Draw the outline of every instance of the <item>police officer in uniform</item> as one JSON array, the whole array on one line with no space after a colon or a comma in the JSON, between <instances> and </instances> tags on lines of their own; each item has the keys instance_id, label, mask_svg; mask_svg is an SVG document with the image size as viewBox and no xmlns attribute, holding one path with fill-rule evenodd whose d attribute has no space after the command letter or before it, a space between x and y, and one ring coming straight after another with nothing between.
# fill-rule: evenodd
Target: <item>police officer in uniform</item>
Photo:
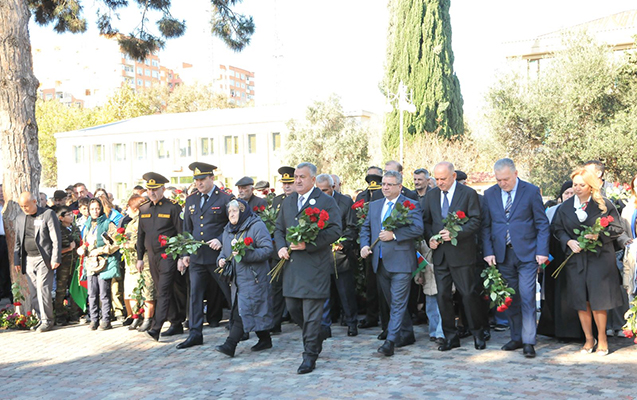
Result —
<instances>
[{"instance_id":1,"label":"police officer in uniform","mask_svg":"<svg viewBox=\"0 0 637 400\"><path fill-rule=\"evenodd\" d=\"M271 281L271 291L273 299L274 326L270 332L273 334L281 333L281 325L285 311L285 301L283 296L282 279ZM276 210L278 215L279 208L283 200L294 192L294 174L295 168L287 166L283 166L277 170L281 177L280 181L282 185L283 193L275 197L272 202L272 207ZM271 263L271 269L280 261L276 250L275 248Z\"/></svg>"},{"instance_id":2,"label":"police officer in uniform","mask_svg":"<svg viewBox=\"0 0 637 400\"><path fill-rule=\"evenodd\" d=\"M176 292L184 292L184 290L175 291L175 285L185 285L185 281L181 277L177 268L177 261L171 257L161 258L167 246L162 246L159 240L160 234L170 237L181 233L183 224L180 216L181 208L177 202L164 198L165 184L169 182L167 178L157 173L150 172L143 175L147 187L148 200L139 206L139 222L136 248L138 261L136 265L141 274L144 266L143 257L148 252L149 267L155 285L156 297L156 308L153 322L147 333L153 340L158 341L163 324L167 319L171 324L170 328L164 332L161 336L170 336L183 333L183 322L185 318L184 306L179 307L178 302L185 302L185 298L177 299Z\"/></svg>"},{"instance_id":3,"label":"police officer in uniform","mask_svg":"<svg viewBox=\"0 0 637 400\"><path fill-rule=\"evenodd\" d=\"M267 201L264 199L254 195L254 180L251 178L246 176L237 181L235 185L238 189L238 197L247 202L251 210L255 212L260 212L260 209L262 206L267 208Z\"/></svg>"},{"instance_id":4,"label":"police officer in uniform","mask_svg":"<svg viewBox=\"0 0 637 400\"><path fill-rule=\"evenodd\" d=\"M190 325L189 336L187 340L177 345L178 350L204 344L202 330L204 318L203 305L203 298L211 278L215 279L228 303L232 305L229 285L221 280L219 274L214 272L216 268L216 262L221 246L221 238L223 230L228 222L227 210L226 205L235 197L216 187L214 183L214 170L217 166L199 162L193 162L189 167L193 172L198 193L189 196L186 200L184 211L184 231L192 234L195 239L205 241L208 245L201 246L196 253L181 257L182 262L178 267L182 270L188 267L190 278Z\"/></svg>"}]
</instances>

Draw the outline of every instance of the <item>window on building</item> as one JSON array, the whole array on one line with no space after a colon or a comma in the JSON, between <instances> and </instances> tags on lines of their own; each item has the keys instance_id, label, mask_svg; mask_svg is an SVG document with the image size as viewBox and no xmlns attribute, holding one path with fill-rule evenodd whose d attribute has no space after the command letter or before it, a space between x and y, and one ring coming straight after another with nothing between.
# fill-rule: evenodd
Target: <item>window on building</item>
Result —
<instances>
[{"instance_id":1,"label":"window on building","mask_svg":"<svg viewBox=\"0 0 637 400\"><path fill-rule=\"evenodd\" d=\"M151 71L150 69L146 69L144 70L145 76L146 76L150 77L151 75Z\"/></svg>"},{"instance_id":2,"label":"window on building","mask_svg":"<svg viewBox=\"0 0 637 400\"><path fill-rule=\"evenodd\" d=\"M238 136L225 136L224 139L224 153L227 154L238 154L239 150L239 143Z\"/></svg>"},{"instance_id":3,"label":"window on building","mask_svg":"<svg viewBox=\"0 0 637 400\"><path fill-rule=\"evenodd\" d=\"M201 156L206 156L214 154L214 139L212 138L201 138L200 141Z\"/></svg>"},{"instance_id":4,"label":"window on building","mask_svg":"<svg viewBox=\"0 0 637 400\"><path fill-rule=\"evenodd\" d=\"M151 63L152 66L155 67L159 67L159 63L158 60L154 60L154 58Z\"/></svg>"},{"instance_id":5,"label":"window on building","mask_svg":"<svg viewBox=\"0 0 637 400\"><path fill-rule=\"evenodd\" d=\"M51 93L47 93L45 96L45 99L48 100L52 100L53 96Z\"/></svg>"},{"instance_id":6,"label":"window on building","mask_svg":"<svg viewBox=\"0 0 637 400\"><path fill-rule=\"evenodd\" d=\"M143 80L141 79L137 79L137 86L143 86Z\"/></svg>"},{"instance_id":7,"label":"window on building","mask_svg":"<svg viewBox=\"0 0 637 400\"><path fill-rule=\"evenodd\" d=\"M159 74L158 71L152 71L151 74L153 78L157 78L157 79L159 78Z\"/></svg>"},{"instance_id":8,"label":"window on building","mask_svg":"<svg viewBox=\"0 0 637 400\"><path fill-rule=\"evenodd\" d=\"M276 151L280 149L281 145L281 136L279 132L273 132L272 135L272 137L273 151Z\"/></svg>"},{"instance_id":9,"label":"window on building","mask_svg":"<svg viewBox=\"0 0 637 400\"><path fill-rule=\"evenodd\" d=\"M177 139L177 141L179 152L179 157L191 157L192 153L191 152L191 139Z\"/></svg>"},{"instance_id":10,"label":"window on building","mask_svg":"<svg viewBox=\"0 0 637 400\"><path fill-rule=\"evenodd\" d=\"M79 145L81 146L73 146L73 157L75 164L79 164L84 162L84 146Z\"/></svg>"},{"instance_id":11,"label":"window on building","mask_svg":"<svg viewBox=\"0 0 637 400\"><path fill-rule=\"evenodd\" d=\"M170 183L174 185L180 185L178 184L187 185L192 184L194 180L193 176L183 176L181 177L171 177L170 179Z\"/></svg>"},{"instance_id":12,"label":"window on building","mask_svg":"<svg viewBox=\"0 0 637 400\"><path fill-rule=\"evenodd\" d=\"M126 145L122 143L117 143L113 144L113 161L126 161Z\"/></svg>"},{"instance_id":13,"label":"window on building","mask_svg":"<svg viewBox=\"0 0 637 400\"><path fill-rule=\"evenodd\" d=\"M124 65L124 70L127 72L134 72L134 67L129 65Z\"/></svg>"},{"instance_id":14,"label":"window on building","mask_svg":"<svg viewBox=\"0 0 637 400\"><path fill-rule=\"evenodd\" d=\"M256 153L256 145L257 143L256 138L256 134L249 134L248 137L248 153L252 154Z\"/></svg>"},{"instance_id":15,"label":"window on building","mask_svg":"<svg viewBox=\"0 0 637 400\"><path fill-rule=\"evenodd\" d=\"M150 61L147 57L144 61L144 62L146 65L150 65Z\"/></svg>"},{"instance_id":16,"label":"window on building","mask_svg":"<svg viewBox=\"0 0 637 400\"><path fill-rule=\"evenodd\" d=\"M114 195L115 199L121 200L125 200L127 197L129 193L128 192L128 187L127 183L123 183L119 182L121 183L115 183L115 193Z\"/></svg>"},{"instance_id":17,"label":"window on building","mask_svg":"<svg viewBox=\"0 0 637 400\"><path fill-rule=\"evenodd\" d=\"M136 142L133 144L134 148L134 159L139 161L142 160L146 160L147 158L147 143L145 142Z\"/></svg>"},{"instance_id":18,"label":"window on building","mask_svg":"<svg viewBox=\"0 0 637 400\"><path fill-rule=\"evenodd\" d=\"M93 158L96 163L102 162L106 161L105 152L105 146L103 145L93 145Z\"/></svg>"},{"instance_id":19,"label":"window on building","mask_svg":"<svg viewBox=\"0 0 637 400\"><path fill-rule=\"evenodd\" d=\"M229 70L228 73L228 75L234 77L235 75L234 76L234 72L233 70Z\"/></svg>"},{"instance_id":20,"label":"window on building","mask_svg":"<svg viewBox=\"0 0 637 400\"><path fill-rule=\"evenodd\" d=\"M160 140L156 142L157 148L157 158L160 159L166 159L170 157L170 152L167 144L165 140Z\"/></svg>"},{"instance_id":21,"label":"window on building","mask_svg":"<svg viewBox=\"0 0 637 400\"><path fill-rule=\"evenodd\" d=\"M137 74L139 75L143 75L143 68L141 67L137 67Z\"/></svg>"},{"instance_id":22,"label":"window on building","mask_svg":"<svg viewBox=\"0 0 637 400\"><path fill-rule=\"evenodd\" d=\"M145 80L144 82L144 86L147 87L151 87L151 81Z\"/></svg>"}]
</instances>

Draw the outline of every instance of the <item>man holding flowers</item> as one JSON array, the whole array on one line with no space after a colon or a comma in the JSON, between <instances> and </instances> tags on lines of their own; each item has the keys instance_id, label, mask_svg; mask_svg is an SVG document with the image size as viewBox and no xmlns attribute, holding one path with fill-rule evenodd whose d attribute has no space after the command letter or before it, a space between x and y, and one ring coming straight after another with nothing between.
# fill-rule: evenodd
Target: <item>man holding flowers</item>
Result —
<instances>
[{"instance_id":1,"label":"man holding flowers","mask_svg":"<svg viewBox=\"0 0 637 400\"><path fill-rule=\"evenodd\" d=\"M415 340L411 318L407 310L412 274L417 269L415 242L423 233L422 214L417 201L412 201L402 194L402 174L396 171L386 171L382 179L382 191L384 198L370 202L369 212L362 226L360 235L361 257L366 259L371 255L373 268L383 295L390 307L390 314L386 340L377 352L390 357L394 354L394 348L413 344ZM393 225L387 222L394 220Z\"/></svg>"},{"instance_id":2,"label":"man holding flowers","mask_svg":"<svg viewBox=\"0 0 637 400\"><path fill-rule=\"evenodd\" d=\"M494 169L497 184L485 191L482 212L482 236L484 260L491 266L496 265L509 287L515 290L512 300L505 310L511 329L511 340L503 346L502 350L510 351L522 348L524 356L528 358L535 357L536 329L536 286L538 267L547 261L549 250L549 222L544 210L542 198L538 187L519 179L515 164L511 159L503 158L495 162Z\"/></svg>"},{"instance_id":3,"label":"man holding flowers","mask_svg":"<svg viewBox=\"0 0 637 400\"><path fill-rule=\"evenodd\" d=\"M319 354L323 348L319 338L323 305L330 294L330 273L333 267L331 245L341 237L341 224L338 207L334 199L315 187L317 169L315 165L305 162L296 167L294 174L296 192L286 197L281 204L276 224L275 239L278 256L285 261L282 272L283 292L288 310L294 321L302 327L304 348L303 361L297 371L300 374L312 372ZM313 240L298 241L294 238L307 237L306 230L318 232Z\"/></svg>"},{"instance_id":4,"label":"man holding flowers","mask_svg":"<svg viewBox=\"0 0 637 400\"><path fill-rule=\"evenodd\" d=\"M483 315L483 301L480 297L477 285L476 256L476 235L480 228L480 204L478 195L474 189L457 183L455 170L452 163L443 160L435 166L434 171L437 187L426 192L424 204L423 215L425 238L433 252L434 270L438 292L437 297L446 341L437 350L447 351L461 346L456 330L452 294L452 283L461 294L470 329L474 337L475 348L481 350L486 348L482 323L485 319ZM456 229L447 227L446 221L450 214L455 214L456 218L451 219L467 219ZM460 212L464 213L464 218L459 217Z\"/></svg>"}]
</instances>

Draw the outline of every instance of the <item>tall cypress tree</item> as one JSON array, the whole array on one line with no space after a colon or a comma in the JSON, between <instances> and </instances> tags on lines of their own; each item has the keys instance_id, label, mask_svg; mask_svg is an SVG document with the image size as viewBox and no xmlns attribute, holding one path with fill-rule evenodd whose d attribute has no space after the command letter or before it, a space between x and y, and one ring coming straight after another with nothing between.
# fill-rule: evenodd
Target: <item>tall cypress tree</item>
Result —
<instances>
[{"instance_id":1,"label":"tall cypress tree","mask_svg":"<svg viewBox=\"0 0 637 400\"><path fill-rule=\"evenodd\" d=\"M451 45L450 0L392 0L390 4L390 16L387 46L386 75L381 89L396 93L401 79L413 93L412 100L417 109L414 114L404 112L404 135L428 132L437 132L441 135L448 138L464 133L463 110L463 102L458 79L453 70L454 59ZM388 156L399 146L399 111L395 110L387 115L384 138L384 153Z\"/></svg>"}]
</instances>

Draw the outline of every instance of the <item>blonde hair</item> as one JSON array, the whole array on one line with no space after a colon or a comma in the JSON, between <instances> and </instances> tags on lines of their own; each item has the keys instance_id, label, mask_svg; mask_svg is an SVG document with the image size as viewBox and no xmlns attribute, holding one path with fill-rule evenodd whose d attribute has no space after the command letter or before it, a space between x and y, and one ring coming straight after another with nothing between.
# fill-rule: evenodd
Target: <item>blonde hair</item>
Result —
<instances>
[{"instance_id":1,"label":"blonde hair","mask_svg":"<svg viewBox=\"0 0 637 400\"><path fill-rule=\"evenodd\" d=\"M598 207L602 213L607 213L607 208L604 199L601 193L601 180L596 176L588 169L584 167L576 170L571 174L571 178L573 181L575 176L580 176L587 185L591 187L591 196L593 200L597 203Z\"/></svg>"},{"instance_id":2,"label":"blonde hair","mask_svg":"<svg viewBox=\"0 0 637 400\"><path fill-rule=\"evenodd\" d=\"M110 200L106 195L102 194L98 196L97 197L103 205L104 211L107 217L110 217L110 214L114 207Z\"/></svg>"}]
</instances>

